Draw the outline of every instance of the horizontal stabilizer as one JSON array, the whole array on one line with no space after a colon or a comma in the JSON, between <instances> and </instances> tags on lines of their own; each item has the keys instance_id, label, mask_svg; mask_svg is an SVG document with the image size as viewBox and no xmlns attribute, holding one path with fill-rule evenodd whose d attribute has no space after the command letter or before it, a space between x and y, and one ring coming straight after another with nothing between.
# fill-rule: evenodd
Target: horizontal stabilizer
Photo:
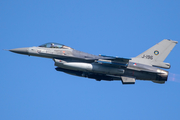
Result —
<instances>
[{"instance_id":1,"label":"horizontal stabilizer","mask_svg":"<svg viewBox=\"0 0 180 120\"><path fill-rule=\"evenodd\" d=\"M171 66L170 63L160 62L153 61L152 63L151 61L151 65L157 67L165 68L166 69L170 69Z\"/></svg>"}]
</instances>

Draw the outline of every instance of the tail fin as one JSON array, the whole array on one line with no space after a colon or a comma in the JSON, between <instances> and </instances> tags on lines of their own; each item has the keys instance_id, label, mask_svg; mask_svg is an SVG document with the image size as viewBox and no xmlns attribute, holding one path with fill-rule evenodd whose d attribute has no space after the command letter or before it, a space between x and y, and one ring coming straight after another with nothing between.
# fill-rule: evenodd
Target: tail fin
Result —
<instances>
[{"instance_id":1,"label":"tail fin","mask_svg":"<svg viewBox=\"0 0 180 120\"><path fill-rule=\"evenodd\" d=\"M163 62L169 54L174 47L178 42L176 41L165 39L163 40L149 49L144 52L136 57L136 58L140 58L147 59L154 61Z\"/></svg>"}]
</instances>

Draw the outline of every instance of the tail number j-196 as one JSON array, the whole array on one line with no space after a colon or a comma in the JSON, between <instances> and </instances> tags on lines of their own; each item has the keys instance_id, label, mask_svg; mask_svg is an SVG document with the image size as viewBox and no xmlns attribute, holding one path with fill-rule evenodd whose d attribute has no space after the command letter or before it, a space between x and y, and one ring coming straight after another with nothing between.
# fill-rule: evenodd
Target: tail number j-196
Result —
<instances>
[{"instance_id":1,"label":"tail number j-196","mask_svg":"<svg viewBox=\"0 0 180 120\"><path fill-rule=\"evenodd\" d=\"M142 58L150 59L153 60L153 56L151 55L143 55Z\"/></svg>"}]
</instances>

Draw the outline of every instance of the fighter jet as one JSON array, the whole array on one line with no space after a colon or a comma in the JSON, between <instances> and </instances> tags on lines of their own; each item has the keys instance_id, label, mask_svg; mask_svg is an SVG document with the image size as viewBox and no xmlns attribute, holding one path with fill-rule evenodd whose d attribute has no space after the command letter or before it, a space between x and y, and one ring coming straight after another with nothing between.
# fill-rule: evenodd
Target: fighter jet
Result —
<instances>
[{"instance_id":1,"label":"fighter jet","mask_svg":"<svg viewBox=\"0 0 180 120\"><path fill-rule=\"evenodd\" d=\"M94 55L79 51L65 45L52 42L53 43L48 43L41 45L37 47L31 47L11 49L9 51L16 53L21 54L32 56L43 57L53 59L56 67L55 69L58 71L67 73L73 75L94 79L98 81L105 80L110 81L117 80L121 80L123 84L134 84L136 80L146 80L151 81L157 83L165 83L166 80L167 82L168 76L168 71L167 71L163 69L167 69L171 68L170 63L167 63L163 62L174 47L178 42L176 41L171 40L167 39L165 39L160 42L147 50L136 57L132 58L127 58L117 57L102 55Z\"/></svg>"}]
</instances>

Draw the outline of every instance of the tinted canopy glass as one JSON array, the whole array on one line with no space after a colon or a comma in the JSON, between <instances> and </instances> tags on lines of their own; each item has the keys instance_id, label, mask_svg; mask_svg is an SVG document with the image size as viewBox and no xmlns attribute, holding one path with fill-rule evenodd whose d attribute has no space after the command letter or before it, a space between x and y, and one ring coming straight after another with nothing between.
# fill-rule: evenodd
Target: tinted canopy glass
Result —
<instances>
[{"instance_id":1,"label":"tinted canopy glass","mask_svg":"<svg viewBox=\"0 0 180 120\"><path fill-rule=\"evenodd\" d=\"M39 47L52 48L60 48L73 49L69 47L62 44L56 43L48 43L44 44L39 46Z\"/></svg>"}]
</instances>

